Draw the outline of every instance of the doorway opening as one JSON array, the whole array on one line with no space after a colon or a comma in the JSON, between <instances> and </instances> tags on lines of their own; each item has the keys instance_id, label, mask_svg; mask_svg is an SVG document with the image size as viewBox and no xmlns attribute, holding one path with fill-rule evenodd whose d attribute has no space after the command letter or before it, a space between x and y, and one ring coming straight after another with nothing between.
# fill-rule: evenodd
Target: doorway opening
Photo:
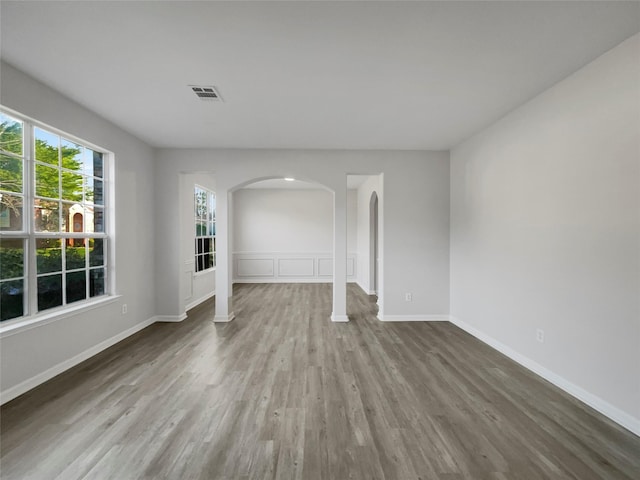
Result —
<instances>
[{"instance_id":1,"label":"doorway opening","mask_svg":"<svg viewBox=\"0 0 640 480\"><path fill-rule=\"evenodd\" d=\"M369 242L370 246L369 253L369 264L370 278L369 282L370 288L370 293L377 296L379 291L379 242L378 231L379 227L378 210L378 197L375 191L371 193L369 212L370 237Z\"/></svg>"}]
</instances>

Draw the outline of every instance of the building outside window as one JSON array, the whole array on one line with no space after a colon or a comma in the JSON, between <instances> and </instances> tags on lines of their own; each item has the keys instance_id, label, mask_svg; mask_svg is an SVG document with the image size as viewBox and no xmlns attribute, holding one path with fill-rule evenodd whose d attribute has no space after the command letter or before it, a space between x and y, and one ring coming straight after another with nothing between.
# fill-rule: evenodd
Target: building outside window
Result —
<instances>
[{"instance_id":1,"label":"building outside window","mask_svg":"<svg viewBox=\"0 0 640 480\"><path fill-rule=\"evenodd\" d=\"M195 271L199 272L214 268L216 262L215 251L216 253L215 242L216 233L215 224L215 193L203 187L196 185L194 195L195 231Z\"/></svg>"},{"instance_id":2,"label":"building outside window","mask_svg":"<svg viewBox=\"0 0 640 480\"><path fill-rule=\"evenodd\" d=\"M110 239L105 222L109 213L105 196L106 168L107 154L83 142L15 114L0 110L0 320L4 321L26 317L51 309L58 309L108 294L107 269L107 247Z\"/></svg>"}]
</instances>

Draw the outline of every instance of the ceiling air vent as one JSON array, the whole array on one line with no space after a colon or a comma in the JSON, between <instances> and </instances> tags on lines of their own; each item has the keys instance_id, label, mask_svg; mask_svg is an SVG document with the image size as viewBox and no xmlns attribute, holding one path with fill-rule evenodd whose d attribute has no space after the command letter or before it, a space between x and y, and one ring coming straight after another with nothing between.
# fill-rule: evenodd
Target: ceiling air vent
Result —
<instances>
[{"instance_id":1,"label":"ceiling air vent","mask_svg":"<svg viewBox=\"0 0 640 480\"><path fill-rule=\"evenodd\" d=\"M219 93L214 86L203 86L189 85L189 86L198 98L204 101L223 101Z\"/></svg>"}]
</instances>

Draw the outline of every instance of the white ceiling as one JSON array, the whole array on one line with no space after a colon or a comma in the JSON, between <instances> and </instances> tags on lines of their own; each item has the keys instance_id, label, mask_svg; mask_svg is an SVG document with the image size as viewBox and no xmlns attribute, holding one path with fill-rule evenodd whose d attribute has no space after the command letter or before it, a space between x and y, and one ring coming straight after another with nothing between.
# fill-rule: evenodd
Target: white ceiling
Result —
<instances>
[{"instance_id":1,"label":"white ceiling","mask_svg":"<svg viewBox=\"0 0 640 480\"><path fill-rule=\"evenodd\" d=\"M171 147L387 149L447 149L486 126L640 30L640 3L636 2L265 2L192 2L188 1L120 2L1 1L1 52L3 59L82 104L154 146ZM187 86L192 84L216 85L225 103L199 101Z\"/></svg>"}]
</instances>

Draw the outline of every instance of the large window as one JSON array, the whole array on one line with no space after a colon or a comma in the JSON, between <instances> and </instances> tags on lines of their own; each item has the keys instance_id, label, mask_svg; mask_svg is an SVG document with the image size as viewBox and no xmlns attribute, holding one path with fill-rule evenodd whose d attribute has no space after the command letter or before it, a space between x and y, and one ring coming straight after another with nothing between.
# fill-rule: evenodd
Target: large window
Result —
<instances>
[{"instance_id":1,"label":"large window","mask_svg":"<svg viewBox=\"0 0 640 480\"><path fill-rule=\"evenodd\" d=\"M10 320L101 296L107 294L107 244L109 240L106 229L105 176L105 154L81 142L13 114L0 111L0 321Z\"/></svg>"},{"instance_id":2,"label":"large window","mask_svg":"<svg viewBox=\"0 0 640 480\"><path fill-rule=\"evenodd\" d=\"M195 187L194 200L195 206L194 210L195 214L195 271L200 272L215 267L215 237L216 233L215 224L215 193L197 185Z\"/></svg>"}]
</instances>

